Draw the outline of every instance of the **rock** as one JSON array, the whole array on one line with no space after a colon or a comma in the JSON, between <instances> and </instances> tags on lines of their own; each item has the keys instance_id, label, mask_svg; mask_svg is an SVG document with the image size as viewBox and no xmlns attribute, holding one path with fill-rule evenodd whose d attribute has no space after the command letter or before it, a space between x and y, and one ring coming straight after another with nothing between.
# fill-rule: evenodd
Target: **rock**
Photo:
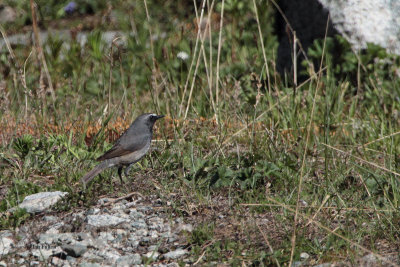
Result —
<instances>
[{"instance_id":1,"label":"rock","mask_svg":"<svg viewBox=\"0 0 400 267\"><path fill-rule=\"evenodd\" d=\"M301 260L305 260L309 258L310 256L308 253L304 252L303 251L300 255Z\"/></svg>"},{"instance_id":2,"label":"rock","mask_svg":"<svg viewBox=\"0 0 400 267\"><path fill-rule=\"evenodd\" d=\"M2 237L0 240L0 256L8 254L12 248L14 241L10 238L6 237Z\"/></svg>"},{"instance_id":3,"label":"rock","mask_svg":"<svg viewBox=\"0 0 400 267\"><path fill-rule=\"evenodd\" d=\"M98 208L92 208L86 213L89 215L96 215L100 213L100 209Z\"/></svg>"},{"instance_id":4,"label":"rock","mask_svg":"<svg viewBox=\"0 0 400 267\"><path fill-rule=\"evenodd\" d=\"M42 192L35 194L27 196L25 198L21 204L20 203L19 208L24 209L29 213L39 213L44 211L55 204L63 197L69 194L66 192L54 191L56 192Z\"/></svg>"},{"instance_id":5,"label":"rock","mask_svg":"<svg viewBox=\"0 0 400 267\"><path fill-rule=\"evenodd\" d=\"M178 250L167 252L169 253L164 254L164 257L167 259L176 259L181 257L188 253L188 251L186 250L180 249L176 249Z\"/></svg>"},{"instance_id":6,"label":"rock","mask_svg":"<svg viewBox=\"0 0 400 267\"><path fill-rule=\"evenodd\" d=\"M53 243L71 243L74 239L74 234L70 233L55 233L57 234L51 233L45 233L39 235L39 242L43 244L49 244L49 245Z\"/></svg>"},{"instance_id":7,"label":"rock","mask_svg":"<svg viewBox=\"0 0 400 267\"><path fill-rule=\"evenodd\" d=\"M146 256L146 257L150 259L155 260L159 257L160 253L156 251L150 251L144 255Z\"/></svg>"},{"instance_id":8,"label":"rock","mask_svg":"<svg viewBox=\"0 0 400 267\"><path fill-rule=\"evenodd\" d=\"M315 40L324 38L329 15L329 19L327 36L332 36L339 34L346 38L355 50L366 48L367 43L372 43L380 46L386 49L389 53L400 54L400 1L390 0L348 0L344 1L330 0L280 0L278 4L297 36L306 53ZM286 30L287 24L285 20L279 12L276 12L276 28L279 44L277 55L277 69L281 74L292 71L293 62L291 57L293 48L292 42L289 38ZM299 52L299 57L297 60L299 70L301 61L304 57Z\"/></svg>"},{"instance_id":9,"label":"rock","mask_svg":"<svg viewBox=\"0 0 400 267\"><path fill-rule=\"evenodd\" d=\"M87 223L92 226L97 227L106 227L115 226L122 223L127 222L129 221L126 219L111 215L105 214L102 215L91 215L87 216Z\"/></svg>"},{"instance_id":10,"label":"rock","mask_svg":"<svg viewBox=\"0 0 400 267\"><path fill-rule=\"evenodd\" d=\"M138 219L138 220L131 223L131 227L133 228L140 229L146 229L147 227L147 226L146 222L142 219Z\"/></svg>"},{"instance_id":11,"label":"rock","mask_svg":"<svg viewBox=\"0 0 400 267\"><path fill-rule=\"evenodd\" d=\"M67 245L67 244L62 246L62 248L68 255L76 258L82 256L87 250L87 246L76 243L76 244L71 245Z\"/></svg>"},{"instance_id":12,"label":"rock","mask_svg":"<svg viewBox=\"0 0 400 267\"><path fill-rule=\"evenodd\" d=\"M400 54L400 1L374 0L350 0L344 1L322 0L318 0L322 5L329 12L334 28L348 40L356 50L367 47L367 43L373 43L387 49L389 53Z\"/></svg>"},{"instance_id":13,"label":"rock","mask_svg":"<svg viewBox=\"0 0 400 267\"><path fill-rule=\"evenodd\" d=\"M44 216L43 219L45 222L52 222L57 221L57 217L53 216Z\"/></svg>"},{"instance_id":14,"label":"rock","mask_svg":"<svg viewBox=\"0 0 400 267\"><path fill-rule=\"evenodd\" d=\"M82 262L79 266L82 267L100 267L103 266L97 263Z\"/></svg>"},{"instance_id":15,"label":"rock","mask_svg":"<svg viewBox=\"0 0 400 267\"><path fill-rule=\"evenodd\" d=\"M193 230L193 226L190 224L180 224L177 229L178 232L184 231L187 232L192 232Z\"/></svg>"},{"instance_id":16,"label":"rock","mask_svg":"<svg viewBox=\"0 0 400 267\"><path fill-rule=\"evenodd\" d=\"M0 24L13 22L16 20L17 16L17 15L16 11L12 8L8 6L4 6L0 5Z\"/></svg>"},{"instance_id":17,"label":"rock","mask_svg":"<svg viewBox=\"0 0 400 267\"><path fill-rule=\"evenodd\" d=\"M52 265L56 266L65 267L71 266L68 261L62 259L57 257L53 257L51 261Z\"/></svg>"},{"instance_id":18,"label":"rock","mask_svg":"<svg viewBox=\"0 0 400 267\"><path fill-rule=\"evenodd\" d=\"M30 251L33 256L41 261L45 261L50 258L49 257L53 255L53 250L51 249L34 249Z\"/></svg>"},{"instance_id":19,"label":"rock","mask_svg":"<svg viewBox=\"0 0 400 267\"><path fill-rule=\"evenodd\" d=\"M134 254L132 255L124 256L119 258L116 262L116 265L119 266L131 266L137 264L141 264L142 262L141 256L138 254Z\"/></svg>"},{"instance_id":20,"label":"rock","mask_svg":"<svg viewBox=\"0 0 400 267\"><path fill-rule=\"evenodd\" d=\"M7 267L7 265L4 261L0 261L0 267Z\"/></svg>"}]
</instances>

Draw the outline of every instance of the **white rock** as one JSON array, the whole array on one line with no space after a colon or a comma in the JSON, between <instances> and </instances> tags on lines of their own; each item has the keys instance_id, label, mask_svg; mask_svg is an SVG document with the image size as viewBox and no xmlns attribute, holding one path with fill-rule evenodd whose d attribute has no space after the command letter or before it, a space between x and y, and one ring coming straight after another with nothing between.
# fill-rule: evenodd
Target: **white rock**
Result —
<instances>
[{"instance_id":1,"label":"white rock","mask_svg":"<svg viewBox=\"0 0 400 267\"><path fill-rule=\"evenodd\" d=\"M11 238L5 237L4 237L0 239L0 255L5 255L9 253L12 247L14 242Z\"/></svg>"},{"instance_id":2,"label":"white rock","mask_svg":"<svg viewBox=\"0 0 400 267\"><path fill-rule=\"evenodd\" d=\"M300 258L303 260L305 260L309 258L310 256L308 253L304 252L303 251L300 255Z\"/></svg>"},{"instance_id":3,"label":"white rock","mask_svg":"<svg viewBox=\"0 0 400 267\"><path fill-rule=\"evenodd\" d=\"M186 250L180 249L176 249L178 250L167 252L169 253L164 254L164 257L168 259L176 259L183 256L189 252Z\"/></svg>"},{"instance_id":4,"label":"white rock","mask_svg":"<svg viewBox=\"0 0 400 267\"><path fill-rule=\"evenodd\" d=\"M25 209L28 213L38 213L43 211L47 209L57 203L60 199L69 194L66 192L56 191L54 192L42 192L35 194L27 196L25 198L21 204L20 203L19 208Z\"/></svg>"},{"instance_id":5,"label":"white rock","mask_svg":"<svg viewBox=\"0 0 400 267\"><path fill-rule=\"evenodd\" d=\"M400 54L400 5L400 1L382 0L348 0L344 1L330 0L318 0L325 9L329 10L330 17L335 28L351 43L353 47L357 49L366 47L367 43L374 43L389 50L390 53Z\"/></svg>"}]
</instances>

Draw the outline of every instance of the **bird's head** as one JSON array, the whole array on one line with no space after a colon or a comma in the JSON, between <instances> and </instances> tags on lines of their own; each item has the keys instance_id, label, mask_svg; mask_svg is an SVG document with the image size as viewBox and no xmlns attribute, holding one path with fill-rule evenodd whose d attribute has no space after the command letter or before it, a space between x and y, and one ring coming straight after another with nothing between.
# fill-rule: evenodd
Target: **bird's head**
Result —
<instances>
[{"instance_id":1,"label":"bird's head","mask_svg":"<svg viewBox=\"0 0 400 267\"><path fill-rule=\"evenodd\" d=\"M158 115L154 113L146 113L141 115L134 121L140 122L146 125L150 128L152 128L155 122L159 119L163 118L165 116L163 115Z\"/></svg>"}]
</instances>

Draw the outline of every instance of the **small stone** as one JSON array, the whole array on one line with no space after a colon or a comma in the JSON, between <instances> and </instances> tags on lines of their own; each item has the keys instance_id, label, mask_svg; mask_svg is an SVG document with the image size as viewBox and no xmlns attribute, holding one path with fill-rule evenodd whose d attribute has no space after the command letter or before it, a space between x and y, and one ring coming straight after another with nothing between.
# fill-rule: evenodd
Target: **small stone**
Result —
<instances>
[{"instance_id":1,"label":"small stone","mask_svg":"<svg viewBox=\"0 0 400 267\"><path fill-rule=\"evenodd\" d=\"M186 250L180 249L176 249L178 250L167 252L169 253L164 254L164 257L168 259L176 259L181 257L188 253L188 251Z\"/></svg>"},{"instance_id":2,"label":"small stone","mask_svg":"<svg viewBox=\"0 0 400 267\"><path fill-rule=\"evenodd\" d=\"M62 248L68 255L76 258L82 256L87 250L87 246L79 244L75 243L77 244L69 245L63 245Z\"/></svg>"},{"instance_id":3,"label":"small stone","mask_svg":"<svg viewBox=\"0 0 400 267\"><path fill-rule=\"evenodd\" d=\"M115 226L122 223L127 222L128 220L115 216L104 214L102 215L91 215L87 216L87 220L89 225L96 227L106 227Z\"/></svg>"},{"instance_id":4,"label":"small stone","mask_svg":"<svg viewBox=\"0 0 400 267\"><path fill-rule=\"evenodd\" d=\"M25 258L29 256L30 254L30 252L28 251L21 251L23 252L18 252L17 255L23 258Z\"/></svg>"},{"instance_id":5,"label":"small stone","mask_svg":"<svg viewBox=\"0 0 400 267\"><path fill-rule=\"evenodd\" d=\"M143 219L140 219L136 221L131 223L131 227L133 228L140 229L142 228L143 229L147 228L147 224L146 223Z\"/></svg>"},{"instance_id":6,"label":"small stone","mask_svg":"<svg viewBox=\"0 0 400 267\"><path fill-rule=\"evenodd\" d=\"M45 222L53 222L57 220L57 217L53 216L44 216L43 219Z\"/></svg>"},{"instance_id":7,"label":"small stone","mask_svg":"<svg viewBox=\"0 0 400 267\"><path fill-rule=\"evenodd\" d=\"M190 224L180 224L177 229L177 231L178 233L183 231L188 232L192 232L193 230L193 226Z\"/></svg>"},{"instance_id":8,"label":"small stone","mask_svg":"<svg viewBox=\"0 0 400 267\"><path fill-rule=\"evenodd\" d=\"M0 261L0 267L7 267L7 265L4 261Z\"/></svg>"},{"instance_id":9,"label":"small stone","mask_svg":"<svg viewBox=\"0 0 400 267\"><path fill-rule=\"evenodd\" d=\"M22 258L20 259L16 262L20 265L22 265L25 261L26 260Z\"/></svg>"},{"instance_id":10,"label":"small stone","mask_svg":"<svg viewBox=\"0 0 400 267\"><path fill-rule=\"evenodd\" d=\"M110 199L106 198L102 198L98 200L98 204L100 205L104 205L106 203L110 201Z\"/></svg>"},{"instance_id":11,"label":"small stone","mask_svg":"<svg viewBox=\"0 0 400 267\"><path fill-rule=\"evenodd\" d=\"M39 265L41 263L37 261L31 261L30 263L30 267L31 266Z\"/></svg>"},{"instance_id":12,"label":"small stone","mask_svg":"<svg viewBox=\"0 0 400 267\"><path fill-rule=\"evenodd\" d=\"M160 254L156 251L150 251L144 255L146 256L146 257L150 259L155 260L159 257Z\"/></svg>"},{"instance_id":13,"label":"small stone","mask_svg":"<svg viewBox=\"0 0 400 267\"><path fill-rule=\"evenodd\" d=\"M51 261L52 264L56 266L69 266L69 263L66 261L58 257L53 257Z\"/></svg>"},{"instance_id":14,"label":"small stone","mask_svg":"<svg viewBox=\"0 0 400 267\"><path fill-rule=\"evenodd\" d=\"M98 208L92 208L88 210L87 214L90 215L98 215L96 214L100 213L100 209Z\"/></svg>"},{"instance_id":15,"label":"small stone","mask_svg":"<svg viewBox=\"0 0 400 267\"><path fill-rule=\"evenodd\" d=\"M300 255L301 260L305 260L309 258L310 256L308 253L304 252L303 251Z\"/></svg>"},{"instance_id":16,"label":"small stone","mask_svg":"<svg viewBox=\"0 0 400 267\"><path fill-rule=\"evenodd\" d=\"M83 262L78 266L83 267L100 267L103 266L97 263Z\"/></svg>"},{"instance_id":17,"label":"small stone","mask_svg":"<svg viewBox=\"0 0 400 267\"><path fill-rule=\"evenodd\" d=\"M143 213L135 211L136 210L131 210L129 214L130 218L135 220L141 218L145 217L144 216Z\"/></svg>"},{"instance_id":18,"label":"small stone","mask_svg":"<svg viewBox=\"0 0 400 267\"><path fill-rule=\"evenodd\" d=\"M116 262L116 265L119 266L131 266L137 264L141 264L142 262L141 256L138 254L132 254L134 255L123 256L119 258Z\"/></svg>"}]
</instances>

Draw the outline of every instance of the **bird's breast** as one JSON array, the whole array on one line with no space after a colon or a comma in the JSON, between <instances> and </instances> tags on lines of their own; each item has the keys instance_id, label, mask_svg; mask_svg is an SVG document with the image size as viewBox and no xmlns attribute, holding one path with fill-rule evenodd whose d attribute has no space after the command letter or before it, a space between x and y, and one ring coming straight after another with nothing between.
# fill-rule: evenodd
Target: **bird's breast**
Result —
<instances>
[{"instance_id":1,"label":"bird's breast","mask_svg":"<svg viewBox=\"0 0 400 267\"><path fill-rule=\"evenodd\" d=\"M147 144L142 148L131 153L119 157L120 163L121 164L128 165L136 162L140 160L148 151L150 147L151 142L147 142Z\"/></svg>"}]
</instances>

